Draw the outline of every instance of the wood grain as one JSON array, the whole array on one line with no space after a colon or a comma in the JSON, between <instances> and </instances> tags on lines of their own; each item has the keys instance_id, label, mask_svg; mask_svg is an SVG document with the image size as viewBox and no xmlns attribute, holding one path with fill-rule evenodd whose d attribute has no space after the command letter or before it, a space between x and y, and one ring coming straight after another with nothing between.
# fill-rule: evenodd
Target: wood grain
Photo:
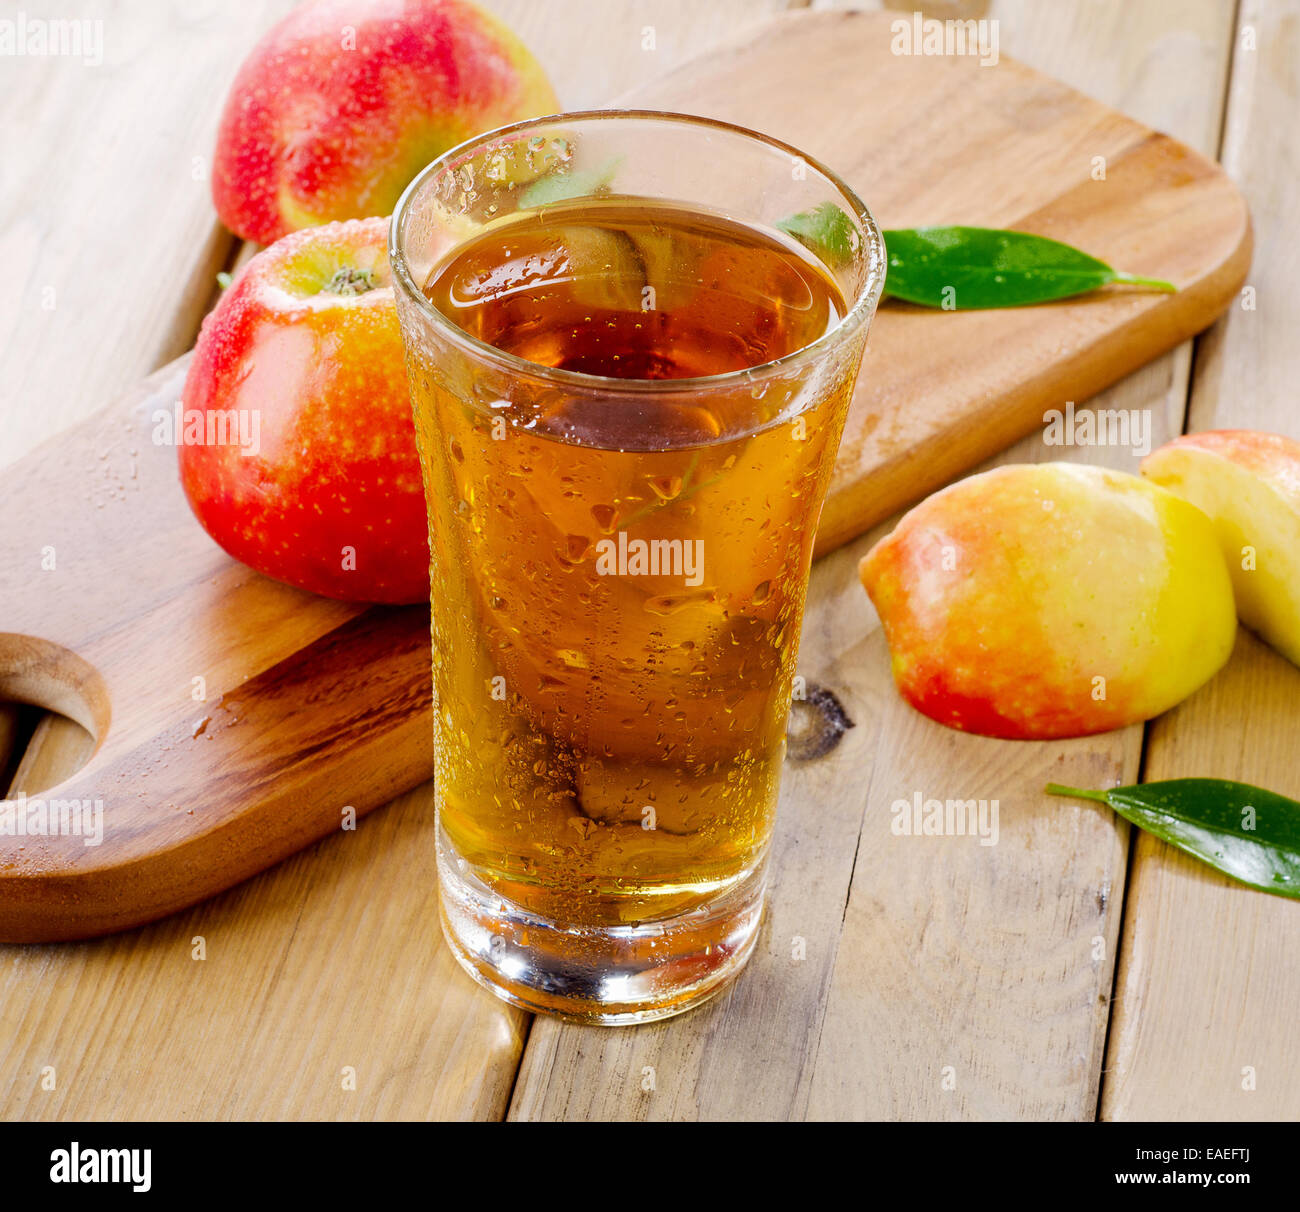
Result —
<instances>
[{"instance_id":1,"label":"wood grain","mask_svg":"<svg viewBox=\"0 0 1300 1212\"><path fill-rule=\"evenodd\" d=\"M801 672L839 692L857 726L830 757L815 767L786 766L769 912L757 954L728 996L688 1017L629 1034L611 1034L540 1020L534 1023L510 1109L513 1118L859 1118L1092 1118L1095 1114L1123 898L1128 829L1112 815L1045 799L1042 786L1066 774L1104 782L1138 777L1141 728L1060 744L1020 744L964 736L935 726L906 707L893 691L883 639L856 577L856 561L892 523L818 562L799 656ZM1208 1L1171 12L1144 5L1140 39L1119 38L1130 5L992 5L1022 56L1037 66L1105 82L1107 102L1126 96L1143 79L1144 119L1209 153L1217 142L1233 5ZM896 838L888 831L890 804L919 790L931 796L1000 799L1000 844L985 849L969 838ZM1179 431L1191 353L1184 345L1094 399L1093 407L1148 410L1155 444ZM993 461L1026 462L1059 456L1136 470L1133 450L1050 448L1036 433ZM792 960L796 938L805 939L806 960ZM653 1069L654 1091L643 1090L645 1068Z\"/></svg>"},{"instance_id":2,"label":"wood grain","mask_svg":"<svg viewBox=\"0 0 1300 1212\"><path fill-rule=\"evenodd\" d=\"M1300 969L1294 960L1300 935L1300 907L1291 901L1244 889L1143 834L1135 850L1102 1112L1107 1119L1169 1120L1202 1119L1293 1121L1300 1117L1300 1043L1291 1009L1300 1001ZM1277 132L1300 107L1300 4L1247 1L1241 6L1222 160L1249 196L1269 257L1259 258L1249 277L1256 308L1235 307L1199 344L1190 402L1189 429L1254 428L1300 436L1294 401L1300 358L1293 336L1300 316L1295 286L1300 270L1292 219L1300 203L1294 158L1278 152ZM1229 665L1206 689L1154 724L1148 737L1145 779L1212 776L1243 780L1300 797L1295 735L1300 722L1300 671L1243 629Z\"/></svg>"}]
</instances>

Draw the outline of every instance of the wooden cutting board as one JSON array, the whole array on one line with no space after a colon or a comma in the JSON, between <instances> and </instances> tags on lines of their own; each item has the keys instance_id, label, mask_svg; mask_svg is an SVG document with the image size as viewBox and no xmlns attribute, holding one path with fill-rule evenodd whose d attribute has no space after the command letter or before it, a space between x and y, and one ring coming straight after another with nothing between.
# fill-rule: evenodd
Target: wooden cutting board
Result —
<instances>
[{"instance_id":1,"label":"wooden cutting board","mask_svg":"<svg viewBox=\"0 0 1300 1212\"><path fill-rule=\"evenodd\" d=\"M430 776L427 609L369 609L315 598L269 581L227 559L193 522L177 482L174 449L151 442L155 410L174 408L184 376L184 359L8 470L0 485L0 697L35 702L70 715L96 735L98 749L77 776L42 797L102 804L103 842L89 847L82 836L0 836L0 941L60 940L104 933L160 917L234 884ZM983 313L937 313L888 302L877 315L818 541L828 550L1041 424L1044 410L1085 398L1208 325L1236 296L1250 260L1250 222L1243 199L1217 166L1186 147L1006 58L985 68L973 57L894 56L889 14L788 14L622 101L738 121L799 146L838 169L868 202L883 227L952 222L1023 228L1072 242L1130 272L1171 279L1182 289L1174 296L1112 290L1048 307Z\"/></svg>"}]
</instances>

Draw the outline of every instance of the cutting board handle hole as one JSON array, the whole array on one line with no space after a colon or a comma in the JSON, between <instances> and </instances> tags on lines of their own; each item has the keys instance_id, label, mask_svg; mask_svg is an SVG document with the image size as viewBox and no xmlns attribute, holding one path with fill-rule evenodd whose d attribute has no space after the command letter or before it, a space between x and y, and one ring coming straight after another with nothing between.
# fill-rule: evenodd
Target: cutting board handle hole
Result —
<instances>
[{"instance_id":1,"label":"cutting board handle hole","mask_svg":"<svg viewBox=\"0 0 1300 1212\"><path fill-rule=\"evenodd\" d=\"M108 732L111 716L109 693L103 678L96 668L72 651L55 643L27 635L0 632L0 703L11 702L32 705L71 719L88 732L94 743L86 760L100 747ZM67 770L65 778L76 771Z\"/></svg>"}]
</instances>

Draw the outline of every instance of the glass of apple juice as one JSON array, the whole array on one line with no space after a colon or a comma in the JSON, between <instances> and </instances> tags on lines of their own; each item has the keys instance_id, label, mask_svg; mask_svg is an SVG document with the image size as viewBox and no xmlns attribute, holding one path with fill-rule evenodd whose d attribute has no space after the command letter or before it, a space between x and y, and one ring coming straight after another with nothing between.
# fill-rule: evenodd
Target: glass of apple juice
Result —
<instances>
[{"instance_id":1,"label":"glass of apple juice","mask_svg":"<svg viewBox=\"0 0 1300 1212\"><path fill-rule=\"evenodd\" d=\"M447 152L413 180L394 214L389 242L429 514L436 825L443 932L463 967L502 998L532 1010L603 1024L640 1023L684 1011L720 990L743 966L757 939L813 541L868 330L884 281L884 242L862 201L829 170L790 147L736 126L668 112L596 111L532 120L489 133Z\"/></svg>"}]
</instances>

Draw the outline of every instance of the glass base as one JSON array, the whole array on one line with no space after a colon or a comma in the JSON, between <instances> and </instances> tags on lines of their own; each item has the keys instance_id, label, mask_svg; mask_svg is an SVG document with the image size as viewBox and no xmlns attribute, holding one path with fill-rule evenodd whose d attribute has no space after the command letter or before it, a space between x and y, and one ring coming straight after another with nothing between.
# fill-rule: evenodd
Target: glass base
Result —
<instances>
[{"instance_id":1,"label":"glass base","mask_svg":"<svg viewBox=\"0 0 1300 1212\"><path fill-rule=\"evenodd\" d=\"M754 949L762 916L765 881L763 861L701 909L675 916L627 925L600 927L564 925L538 916L494 893L456 852L439 823L437 837L440 913L443 930L454 955L471 976L501 999L531 1011L589 1024L626 1025L650 1022L688 1011L719 992L739 973Z\"/></svg>"}]
</instances>

